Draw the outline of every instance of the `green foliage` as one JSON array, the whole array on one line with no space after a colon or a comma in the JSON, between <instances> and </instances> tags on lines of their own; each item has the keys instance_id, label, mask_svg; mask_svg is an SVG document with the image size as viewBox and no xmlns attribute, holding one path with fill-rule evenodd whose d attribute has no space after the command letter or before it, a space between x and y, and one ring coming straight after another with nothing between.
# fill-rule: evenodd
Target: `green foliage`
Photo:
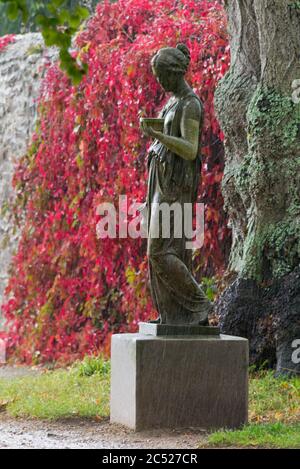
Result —
<instances>
[{"instance_id":1,"label":"green foliage","mask_svg":"<svg viewBox=\"0 0 300 469\"><path fill-rule=\"evenodd\" d=\"M7 10L6 10L8 18L13 21L17 19L18 15L21 14L22 21L25 22L28 20L28 10L26 2L26 0L1 0L1 2L7 4Z\"/></svg>"},{"instance_id":2,"label":"green foliage","mask_svg":"<svg viewBox=\"0 0 300 469\"><path fill-rule=\"evenodd\" d=\"M5 0L0 0L0 13L1 17L0 32L0 36L8 34L14 34L32 31L36 31L37 29L34 19L38 11L43 11L45 14L45 5L47 2L47 0L40 0L36 1L30 0L26 0L21 3L17 1ZM25 9L21 9L22 4Z\"/></svg>"},{"instance_id":3,"label":"green foliage","mask_svg":"<svg viewBox=\"0 0 300 469\"><path fill-rule=\"evenodd\" d=\"M69 11L63 7L65 1L55 0L49 5L47 5L48 15L40 14L36 15L36 22L40 27L46 46L57 46L60 51L61 68L71 77L74 84L78 84L86 71L86 67L84 66L80 67L70 53L69 49L71 46L72 37L76 32L81 22L89 16L89 11L85 8L78 6L72 11Z\"/></svg>"},{"instance_id":4,"label":"green foliage","mask_svg":"<svg viewBox=\"0 0 300 469\"><path fill-rule=\"evenodd\" d=\"M5 33L10 32L20 32L22 24L28 24L29 30L40 30L47 46L56 46L60 49L61 68L67 72L74 84L78 84L81 80L82 76L86 73L87 67L83 64L78 64L69 51L73 35L77 32L82 22L87 19L90 13L88 9L79 4L80 2L72 0L57 0L37 2L22 0L0 0L1 7L0 12L4 19L8 18L14 24L16 31L8 29ZM0 30L3 35L4 30Z\"/></svg>"},{"instance_id":5,"label":"green foliage","mask_svg":"<svg viewBox=\"0 0 300 469\"><path fill-rule=\"evenodd\" d=\"M217 288L216 281L214 277L202 277L201 281L201 285L206 295L209 299L210 301L214 301L215 298L217 293Z\"/></svg>"},{"instance_id":6,"label":"green foliage","mask_svg":"<svg viewBox=\"0 0 300 469\"><path fill-rule=\"evenodd\" d=\"M0 36L3 36L7 34L15 34L27 32L34 32L40 29L35 20L36 15L40 13L46 15L52 8L55 14L56 12L56 8L62 6L69 11L73 11L78 5L87 7L91 13L94 9L99 0L26 0L23 2L26 7L28 15L26 21L23 20L22 15L19 14L18 3L17 1L9 0L0 0L0 14L1 18L0 31ZM8 17L8 13L11 9L14 13L14 19Z\"/></svg>"},{"instance_id":7,"label":"green foliage","mask_svg":"<svg viewBox=\"0 0 300 469\"><path fill-rule=\"evenodd\" d=\"M78 361L73 365L73 369L78 371L79 376L91 376L97 374L104 377L105 376L109 377L110 371L110 361L106 360L103 356L86 356L83 361Z\"/></svg>"}]
</instances>

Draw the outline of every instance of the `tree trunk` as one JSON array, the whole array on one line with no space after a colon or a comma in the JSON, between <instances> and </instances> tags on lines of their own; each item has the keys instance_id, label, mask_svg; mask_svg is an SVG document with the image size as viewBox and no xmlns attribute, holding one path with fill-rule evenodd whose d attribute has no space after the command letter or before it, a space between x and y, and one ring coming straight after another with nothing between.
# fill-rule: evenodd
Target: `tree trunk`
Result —
<instances>
[{"instance_id":1,"label":"tree trunk","mask_svg":"<svg viewBox=\"0 0 300 469\"><path fill-rule=\"evenodd\" d=\"M228 271L236 273L237 278L219 298L216 307L221 314L221 326L225 332L244 333L250 340L251 360L256 363L266 359L272 364L277 357L277 368L300 372L300 365L295 362L292 345L295 340L300 339L300 277L299 273L300 255L300 105L295 80L300 79L300 3L295 1L271 0L226 0L225 4L227 12L232 54L230 70L220 83L215 96L215 104L218 117L225 135L225 166L222 190L232 232L233 239ZM268 337L260 342L257 335L259 331L258 322L265 324ZM289 295L281 286L292 289Z\"/></svg>"}]
</instances>

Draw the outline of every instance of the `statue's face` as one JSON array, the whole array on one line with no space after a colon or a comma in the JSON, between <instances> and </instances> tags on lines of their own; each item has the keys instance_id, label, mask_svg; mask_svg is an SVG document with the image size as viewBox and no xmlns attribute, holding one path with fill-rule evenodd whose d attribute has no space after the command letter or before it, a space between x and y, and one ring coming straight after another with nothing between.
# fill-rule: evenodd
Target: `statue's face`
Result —
<instances>
[{"instance_id":1,"label":"statue's face","mask_svg":"<svg viewBox=\"0 0 300 469\"><path fill-rule=\"evenodd\" d=\"M152 67L152 71L157 80L166 92L172 92L176 90L177 86L178 79L178 75L174 73L170 72L166 70L162 70Z\"/></svg>"}]
</instances>

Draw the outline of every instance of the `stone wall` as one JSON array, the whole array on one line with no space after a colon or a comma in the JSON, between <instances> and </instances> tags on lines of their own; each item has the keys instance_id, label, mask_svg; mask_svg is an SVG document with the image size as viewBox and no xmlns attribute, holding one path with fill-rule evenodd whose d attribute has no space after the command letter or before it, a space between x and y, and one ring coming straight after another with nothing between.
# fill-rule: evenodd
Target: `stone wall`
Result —
<instances>
[{"instance_id":1,"label":"stone wall","mask_svg":"<svg viewBox=\"0 0 300 469\"><path fill-rule=\"evenodd\" d=\"M8 270L11 258L18 239L18 233L12 233L8 214L5 208L13 195L11 181L16 161L24 154L35 126L37 101L42 77L45 72L45 63L55 60L56 54L55 49L46 49L40 33L29 33L24 35L17 35L15 42L7 46L4 50L0 51L0 175L0 297L0 307L3 301L3 296L8 277Z\"/></svg>"}]
</instances>

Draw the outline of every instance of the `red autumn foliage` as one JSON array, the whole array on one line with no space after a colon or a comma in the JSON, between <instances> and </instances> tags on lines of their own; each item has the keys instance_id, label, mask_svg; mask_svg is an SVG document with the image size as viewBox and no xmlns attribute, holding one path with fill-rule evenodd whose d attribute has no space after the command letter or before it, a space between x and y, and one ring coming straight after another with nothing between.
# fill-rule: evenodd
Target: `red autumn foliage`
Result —
<instances>
[{"instance_id":1,"label":"red autumn foliage","mask_svg":"<svg viewBox=\"0 0 300 469\"><path fill-rule=\"evenodd\" d=\"M226 258L230 235L222 209L223 201L220 190L223 167L222 135L214 115L213 96L216 84L229 66L229 51L225 29L225 15L220 1L196 0L120 0L113 3L100 3L94 16L77 39L78 58L89 66L87 75L78 87L73 86L57 66L50 66L43 84L39 104L39 122L31 147L16 169L14 184L18 196L15 212L22 229L18 250L13 262L11 276L7 291L8 299L4 309L9 326L7 340L8 350L15 358L26 363L52 361L66 362L96 351L108 351L111 332L134 331L139 320L148 319L153 312L147 285L146 240L120 239L97 239L96 232L97 221L96 208L100 202L113 201L117 207L119 194L127 194L128 202L145 200L147 179L146 166L146 150L148 143L139 130L138 114L155 115L166 99L151 72L150 58L160 47L175 46L177 42L185 42L191 50L191 65L187 79L205 103L204 160L199 198L206 206L205 244L194 260L202 274L210 275L222 272Z\"/></svg>"},{"instance_id":2,"label":"red autumn foliage","mask_svg":"<svg viewBox=\"0 0 300 469\"><path fill-rule=\"evenodd\" d=\"M15 41L15 35L11 34L7 34L7 35L0 37L0 52L9 44Z\"/></svg>"}]
</instances>

